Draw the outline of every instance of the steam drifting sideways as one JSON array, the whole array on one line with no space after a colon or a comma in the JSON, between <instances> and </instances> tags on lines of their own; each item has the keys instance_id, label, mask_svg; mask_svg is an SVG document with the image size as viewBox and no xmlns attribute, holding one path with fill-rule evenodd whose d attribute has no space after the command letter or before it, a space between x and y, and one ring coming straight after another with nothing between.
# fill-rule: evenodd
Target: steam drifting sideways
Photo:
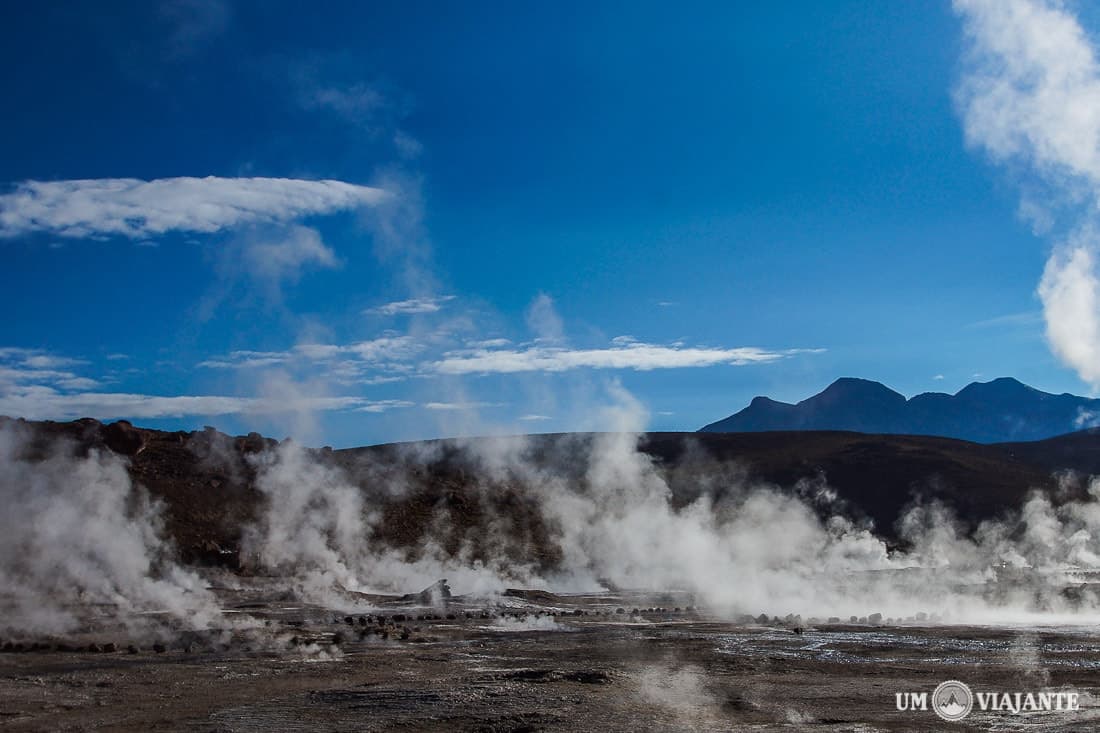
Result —
<instances>
[{"instance_id":1,"label":"steam drifting sideways","mask_svg":"<svg viewBox=\"0 0 1100 733\"><path fill-rule=\"evenodd\" d=\"M923 621L931 617L954 623L1093 622L1100 616L1093 575L1100 570L1100 483L1067 474L1052 496L1037 490L1003 518L964 523L945 502L913 500L892 528L875 528L820 478L782 487L751 481L738 463L717 460L689 441L675 462L660 461L644 451L643 410L623 391L605 417L613 432L433 442L331 452L254 437L233 439L212 430L169 434L89 421L65 424L6 421L0 431L1 487L5 506L0 575L4 587L0 632L9 637L64 636L113 627L146 638L201 631L239 631L259 623L227 608L219 589L263 588L286 601L328 612L365 613L400 597L437 608L453 590L486 608L506 608L509 588L539 588L554 594L606 594L611 605L619 591L682 592L709 613L730 619L747 616ZM186 490L166 489L164 455L184 456L194 475ZM206 530L220 536L197 536L195 517L219 517ZM200 550L209 548L234 562L210 563ZM408 595L448 577L435 593ZM159 488L148 492L130 474Z\"/></svg>"},{"instance_id":2,"label":"steam drifting sideways","mask_svg":"<svg viewBox=\"0 0 1100 733\"><path fill-rule=\"evenodd\" d=\"M956 0L954 6L964 23L968 44L967 67L956 94L969 143L986 151L993 160L1025 172L1020 181L1024 194L1019 211L1041 233L1056 241L1037 290L1044 307L1048 340L1055 355L1095 388L1100 384L1100 280L1096 274L1100 188L1100 73L1094 46L1067 5L1043 0Z\"/></svg>"}]
</instances>

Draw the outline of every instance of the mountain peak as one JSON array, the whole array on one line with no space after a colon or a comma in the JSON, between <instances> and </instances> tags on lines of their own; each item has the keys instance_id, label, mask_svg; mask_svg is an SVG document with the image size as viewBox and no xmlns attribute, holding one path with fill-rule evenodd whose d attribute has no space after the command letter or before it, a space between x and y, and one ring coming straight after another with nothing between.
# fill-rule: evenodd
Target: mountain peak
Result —
<instances>
[{"instance_id":1,"label":"mountain peak","mask_svg":"<svg viewBox=\"0 0 1100 733\"><path fill-rule=\"evenodd\" d=\"M836 380L821 392L793 405L777 402L766 397L757 397L744 410L702 428L702 432L755 432L765 430L842 430L873 433L932 435L982 442L1039 440L1078 430L1079 416L1085 412L1100 412L1100 400L1070 395L1054 396L1031 387L1012 377L1002 377L986 382L971 383L955 394L925 393L910 400L879 382L855 377L843 377Z\"/></svg>"},{"instance_id":2,"label":"mountain peak","mask_svg":"<svg viewBox=\"0 0 1100 733\"><path fill-rule=\"evenodd\" d=\"M986 382L973 382L956 393L955 397L967 400L1010 402L1049 398L1050 395L1027 385L1012 377L1002 377Z\"/></svg>"},{"instance_id":3,"label":"mountain peak","mask_svg":"<svg viewBox=\"0 0 1100 733\"><path fill-rule=\"evenodd\" d=\"M904 402L906 397L876 381L852 377L841 377L836 380L820 393L811 399L827 395L849 397L868 397L894 399Z\"/></svg>"}]
</instances>

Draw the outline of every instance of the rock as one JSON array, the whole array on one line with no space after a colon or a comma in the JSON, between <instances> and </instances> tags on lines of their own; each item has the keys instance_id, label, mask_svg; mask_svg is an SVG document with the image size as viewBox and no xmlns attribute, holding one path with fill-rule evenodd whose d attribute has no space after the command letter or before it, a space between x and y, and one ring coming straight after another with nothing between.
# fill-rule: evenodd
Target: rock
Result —
<instances>
[{"instance_id":1,"label":"rock","mask_svg":"<svg viewBox=\"0 0 1100 733\"><path fill-rule=\"evenodd\" d=\"M145 439L141 431L135 428L128 421L120 420L102 427L102 434L104 443L109 449L118 454L133 457L140 453L146 446Z\"/></svg>"},{"instance_id":2,"label":"rock","mask_svg":"<svg viewBox=\"0 0 1100 733\"><path fill-rule=\"evenodd\" d=\"M154 644L152 648L155 653L160 654L164 653L167 650L164 644L158 642Z\"/></svg>"},{"instance_id":3,"label":"rock","mask_svg":"<svg viewBox=\"0 0 1100 733\"><path fill-rule=\"evenodd\" d=\"M400 600L404 602L412 602L435 606L445 606L452 596L451 591L447 583L446 579L441 579L418 593L403 595Z\"/></svg>"},{"instance_id":4,"label":"rock","mask_svg":"<svg viewBox=\"0 0 1100 733\"><path fill-rule=\"evenodd\" d=\"M238 451L246 454L259 453L268 448L269 444L272 446L277 445L277 441L266 439L257 432L250 432L247 436L236 438L235 443Z\"/></svg>"},{"instance_id":5,"label":"rock","mask_svg":"<svg viewBox=\"0 0 1100 733\"><path fill-rule=\"evenodd\" d=\"M503 595L509 597L516 597L530 602L544 604L556 604L561 602L560 597L554 594L544 590L532 589L523 589L509 588L504 591Z\"/></svg>"}]
</instances>

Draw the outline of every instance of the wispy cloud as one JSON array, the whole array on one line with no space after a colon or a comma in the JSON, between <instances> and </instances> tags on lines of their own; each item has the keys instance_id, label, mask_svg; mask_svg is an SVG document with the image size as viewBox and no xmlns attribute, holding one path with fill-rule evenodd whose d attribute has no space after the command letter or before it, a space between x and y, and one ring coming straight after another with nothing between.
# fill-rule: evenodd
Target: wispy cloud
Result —
<instances>
[{"instance_id":1,"label":"wispy cloud","mask_svg":"<svg viewBox=\"0 0 1100 733\"><path fill-rule=\"evenodd\" d=\"M550 420L553 418L550 416L539 414L526 414L519 417L518 420L523 421L527 421L531 422L536 421L545 421Z\"/></svg>"},{"instance_id":2,"label":"wispy cloud","mask_svg":"<svg viewBox=\"0 0 1100 733\"><path fill-rule=\"evenodd\" d=\"M16 347L1 347L0 352L0 394L18 389L25 389L28 385L43 384L63 389L89 389L98 386L97 381L77 373L76 368L84 364L84 361L56 355L42 350Z\"/></svg>"},{"instance_id":3,"label":"wispy cloud","mask_svg":"<svg viewBox=\"0 0 1100 733\"><path fill-rule=\"evenodd\" d=\"M285 281L294 281L307 266L333 268L340 264L333 250L323 243L319 234L315 229L295 225L282 232L277 237L247 238L242 241L237 254L239 261L238 266L251 277L274 289Z\"/></svg>"},{"instance_id":4,"label":"wispy cloud","mask_svg":"<svg viewBox=\"0 0 1100 733\"><path fill-rule=\"evenodd\" d=\"M327 86L303 85L300 94L300 100L303 106L310 109L322 109L332 111L350 122L364 124L373 119L388 106L385 97L376 88L360 82L346 86L331 85Z\"/></svg>"},{"instance_id":5,"label":"wispy cloud","mask_svg":"<svg viewBox=\"0 0 1100 733\"><path fill-rule=\"evenodd\" d=\"M417 298L383 304L366 310L365 314L391 316L401 314L417 314L432 313L440 311L446 302L453 300L457 296L451 295Z\"/></svg>"},{"instance_id":6,"label":"wispy cloud","mask_svg":"<svg viewBox=\"0 0 1100 733\"><path fill-rule=\"evenodd\" d=\"M154 395L141 393L92 391L102 387L100 381L80 374L78 368L86 366L86 361L62 356L41 350L16 347L0 347L0 414L36 419L69 419L86 416L101 418L150 418L247 414L279 414L330 411L358 411L375 413L415 405L409 401L396 399L376 400L357 395L336 396L299 394L273 396L177 395ZM235 352L235 360L270 364L279 363L275 352Z\"/></svg>"},{"instance_id":7,"label":"wispy cloud","mask_svg":"<svg viewBox=\"0 0 1100 733\"><path fill-rule=\"evenodd\" d=\"M168 0L159 5L161 17L169 24L171 31L168 41L168 47L173 56L178 58L191 56L212 39L224 33L230 24L233 16L232 7L223 0Z\"/></svg>"},{"instance_id":8,"label":"wispy cloud","mask_svg":"<svg viewBox=\"0 0 1100 733\"><path fill-rule=\"evenodd\" d=\"M503 403L479 402L428 402L423 405L425 409L441 411L465 411L492 408L497 408L507 406Z\"/></svg>"},{"instance_id":9,"label":"wispy cloud","mask_svg":"<svg viewBox=\"0 0 1100 733\"><path fill-rule=\"evenodd\" d=\"M128 393L109 393L93 392L63 393L46 386L33 386L0 394L0 414L15 415L31 419L72 419L85 416L93 416L101 419L124 418L156 418L245 414L278 414L329 411L381 412L395 408L412 406L409 402L397 400L373 401L354 396L306 397L293 399L199 395L166 396Z\"/></svg>"},{"instance_id":10,"label":"wispy cloud","mask_svg":"<svg viewBox=\"0 0 1100 733\"><path fill-rule=\"evenodd\" d=\"M347 344L305 343L284 351L268 351L236 350L224 356L210 358L199 363L198 367L218 369L255 369L287 364L295 361L330 362L348 358L371 365L408 361L419 353L424 348L422 343L411 336L393 334Z\"/></svg>"},{"instance_id":11,"label":"wispy cloud","mask_svg":"<svg viewBox=\"0 0 1100 733\"><path fill-rule=\"evenodd\" d=\"M121 236L137 240L170 232L212 233L245 225L285 223L307 217L374 205L388 197L384 190L333 180L309 180L266 178L177 177L147 181L135 179L100 179L22 182L11 193L0 195L0 237L14 237L39 231L70 238Z\"/></svg>"},{"instance_id":12,"label":"wispy cloud","mask_svg":"<svg viewBox=\"0 0 1100 733\"><path fill-rule=\"evenodd\" d=\"M1041 311L1026 311L998 316L974 322L967 325L968 328L1018 327L1039 324L1043 322L1043 315Z\"/></svg>"},{"instance_id":13,"label":"wispy cloud","mask_svg":"<svg viewBox=\"0 0 1100 733\"><path fill-rule=\"evenodd\" d=\"M822 351L801 349L775 351L752 347L726 348L707 348L657 345L638 342L630 342L608 348L588 349L536 346L520 350L506 349L451 352L438 361L426 365L428 370L442 374L477 374L530 372L534 371L557 372L581 368L606 369L628 369L642 371L658 369L705 367L720 365L743 365L773 362L798 353L810 353Z\"/></svg>"},{"instance_id":14,"label":"wispy cloud","mask_svg":"<svg viewBox=\"0 0 1100 733\"><path fill-rule=\"evenodd\" d=\"M244 350L232 351L226 356L212 358L200 362L197 366L202 368L221 369L247 369L268 367L283 364L290 358L292 352L273 352Z\"/></svg>"}]
</instances>

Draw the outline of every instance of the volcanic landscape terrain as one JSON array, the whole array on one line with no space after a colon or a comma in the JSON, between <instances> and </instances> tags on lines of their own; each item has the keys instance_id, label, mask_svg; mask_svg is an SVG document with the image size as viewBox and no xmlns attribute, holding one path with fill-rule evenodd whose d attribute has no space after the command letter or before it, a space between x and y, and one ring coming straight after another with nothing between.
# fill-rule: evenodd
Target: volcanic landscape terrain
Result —
<instances>
[{"instance_id":1,"label":"volcanic landscape terrain","mask_svg":"<svg viewBox=\"0 0 1100 733\"><path fill-rule=\"evenodd\" d=\"M653 483L676 523L705 507L716 516L752 507L759 494L733 497L750 485L790 512L805 508L804 523L830 528L814 541L828 554L838 516L845 517L844 539L905 553L918 541L905 518L916 503L953 507L952 527L962 534L1006 520L1039 494L1060 506L1091 506L1088 475L1100 469L1100 434L1088 431L1032 443L985 445L941 438L832 432L630 435L622 465L642 466L637 476L592 469L617 438L601 434L524 436L522 472L514 469L512 439L491 438L336 450L299 448L290 489L339 477L369 516L371 554L356 566L334 540L321 549L339 555L331 563L270 554L258 533L302 544L300 528L272 519L272 505L290 498L271 488L271 453L287 446L255 434L233 438L211 429L170 433L100 422L34 423L10 420L0 428L18 435L5 460L33 472L40 466L118 465L135 489L124 498L150 522L158 553L137 575L161 575L193 603L176 608L162 587L130 608L120 573L89 569L84 576L46 584L27 533L26 556L18 559L8 541L0 654L0 726L14 730L483 730L929 730L943 724L931 711L896 711L895 693L927 691L948 678L989 690L1072 690L1082 694L1082 711L1015 716L976 710L958 729L1091 729L1100 717L1100 635L1096 631L1095 571L1080 566L1053 587L1029 587L1022 601L1014 593L1036 573L1035 563L933 586L928 568L848 566L836 578L856 578L851 589L810 593L820 574L812 562L770 593L757 592L774 581L770 560L710 588L683 562L639 590L637 580L679 550L630 528L640 550L621 550L630 563L611 563L612 546L585 547L587 534L571 535L534 480L584 493L602 482ZM564 582L581 548L593 582ZM367 575L378 566L377 588L351 587L349 567ZM777 548L800 542L779 525L768 537ZM9 525L35 521L30 509L14 506ZM308 516L326 502L312 493L296 512ZM914 590L895 606L878 588ZM382 576L384 562L420 570ZM587 521L613 535L616 529L602 515ZM78 486L51 494L54 504L82 491ZM462 572L421 582L436 570ZM707 547L689 556L708 564ZM952 604L957 594L982 605ZM728 576L702 576L712 587ZM200 589L178 579L201 578ZM1010 606L1024 615L997 615Z\"/></svg>"}]
</instances>

